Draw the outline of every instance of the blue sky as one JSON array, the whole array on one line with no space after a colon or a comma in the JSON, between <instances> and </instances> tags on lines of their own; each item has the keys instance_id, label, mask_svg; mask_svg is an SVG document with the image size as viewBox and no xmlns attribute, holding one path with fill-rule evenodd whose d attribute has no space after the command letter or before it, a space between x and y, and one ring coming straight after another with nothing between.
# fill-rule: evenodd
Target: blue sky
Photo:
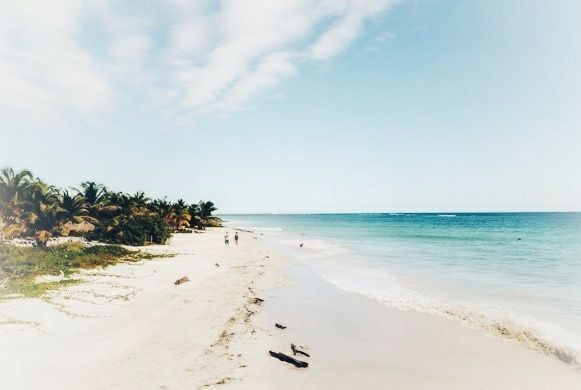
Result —
<instances>
[{"instance_id":1,"label":"blue sky","mask_svg":"<svg viewBox=\"0 0 581 390\"><path fill-rule=\"evenodd\" d=\"M70 0L50 2L23 1L6 7L0 14L0 103L1 166L29 169L51 183L69 187L89 178L106 184L113 189L189 200L212 199L225 212L581 210L581 26L581 3L574 1L430 1L315 1L308 0L233 2L154 1L135 9L123 2L105 1L98 5Z\"/></svg>"}]
</instances>

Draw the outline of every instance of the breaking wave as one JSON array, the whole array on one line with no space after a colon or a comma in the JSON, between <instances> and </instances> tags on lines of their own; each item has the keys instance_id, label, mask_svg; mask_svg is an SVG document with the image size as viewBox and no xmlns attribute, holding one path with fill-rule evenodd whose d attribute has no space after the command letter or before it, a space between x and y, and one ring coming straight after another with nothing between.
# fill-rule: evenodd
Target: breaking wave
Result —
<instances>
[{"instance_id":1,"label":"breaking wave","mask_svg":"<svg viewBox=\"0 0 581 390\"><path fill-rule=\"evenodd\" d=\"M306 255L301 255L301 260L314 269L326 280L341 289L359 294L378 301L387 306L403 310L408 310L435 315L460 322L464 326L485 331L537 351L554 357L581 370L581 340L578 336L567 331L558 325L519 314L491 305L470 303L452 300L448 298L424 293L408 286L383 267L376 268L354 263L350 260L338 255L348 252L346 248L324 241L308 241L304 246L314 250ZM297 246L300 240L280 240L284 245Z\"/></svg>"}]
</instances>

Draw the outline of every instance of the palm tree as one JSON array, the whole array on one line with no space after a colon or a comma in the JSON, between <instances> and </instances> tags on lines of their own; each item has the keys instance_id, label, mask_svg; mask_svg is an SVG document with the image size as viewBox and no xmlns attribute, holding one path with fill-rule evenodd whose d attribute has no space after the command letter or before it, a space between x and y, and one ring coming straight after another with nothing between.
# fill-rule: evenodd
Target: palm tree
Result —
<instances>
[{"instance_id":1,"label":"palm tree","mask_svg":"<svg viewBox=\"0 0 581 390\"><path fill-rule=\"evenodd\" d=\"M11 168L0 169L0 228L4 235L11 238L25 235L34 236L39 245L45 245L49 238L58 235L68 235L71 231L94 239L133 245L141 245L146 242L163 243L168 239L172 230L179 230L185 227L203 228L207 226L218 226L221 220L211 215L216 209L214 202L203 202L189 205L181 199L173 204L165 200L150 200L142 191L131 195L120 192L109 192L103 185L90 181L83 182L75 194L68 191L60 191L36 178L27 170L15 171Z\"/></svg>"},{"instance_id":2,"label":"palm tree","mask_svg":"<svg viewBox=\"0 0 581 390\"><path fill-rule=\"evenodd\" d=\"M78 194L71 196L68 190L63 190L59 197L59 206L65 211L66 215L66 219L71 221L75 223L79 223L85 221L89 219L93 220L95 219L89 216L89 207L86 199L82 195Z\"/></svg>"},{"instance_id":3,"label":"palm tree","mask_svg":"<svg viewBox=\"0 0 581 390\"><path fill-rule=\"evenodd\" d=\"M130 197L131 201L132 201L133 207L140 208L146 208L150 200L149 198L145 196L144 192L136 192L136 194Z\"/></svg>"},{"instance_id":4,"label":"palm tree","mask_svg":"<svg viewBox=\"0 0 581 390\"><path fill-rule=\"evenodd\" d=\"M30 183L25 190L26 194L26 198L24 202L23 202L25 210L30 206L30 204L35 202L37 203L42 202L46 204L51 204L58 203L59 192L56 187L43 182L39 179L38 179Z\"/></svg>"},{"instance_id":5,"label":"palm tree","mask_svg":"<svg viewBox=\"0 0 581 390\"><path fill-rule=\"evenodd\" d=\"M121 192L107 192L102 199L98 205L97 214L100 219L105 219L114 217L120 215L127 215L131 213L133 203L131 199L128 195Z\"/></svg>"},{"instance_id":6,"label":"palm tree","mask_svg":"<svg viewBox=\"0 0 581 390\"><path fill-rule=\"evenodd\" d=\"M171 203L164 199L163 200L157 199L148 204L148 209L152 212L158 215L163 220L168 223L173 220L173 212Z\"/></svg>"},{"instance_id":7,"label":"palm tree","mask_svg":"<svg viewBox=\"0 0 581 390\"><path fill-rule=\"evenodd\" d=\"M39 246L45 246L49 238L61 233L62 226L66 221L67 213L59 204L58 192L55 187L49 185L39 180L31 183L27 190L29 193L23 204L25 212L21 215L26 224L28 234L34 235Z\"/></svg>"},{"instance_id":8,"label":"palm tree","mask_svg":"<svg viewBox=\"0 0 581 390\"><path fill-rule=\"evenodd\" d=\"M201 212L198 204L191 204L188 208L188 213L190 214L191 218L191 222L190 224L195 227L200 229L204 229L205 225L205 223L202 217L201 216Z\"/></svg>"},{"instance_id":9,"label":"palm tree","mask_svg":"<svg viewBox=\"0 0 581 390\"><path fill-rule=\"evenodd\" d=\"M4 168L0 170L0 219L2 219L8 224L15 223L19 215L22 211L22 204L25 197L27 189L33 177L32 173L27 170L23 170L16 172L11 168Z\"/></svg>"},{"instance_id":10,"label":"palm tree","mask_svg":"<svg viewBox=\"0 0 581 390\"><path fill-rule=\"evenodd\" d=\"M48 240L55 235L59 235L62 233L61 229L65 218L66 212L56 204L46 204L41 202L35 204L34 210L29 211L24 214L24 217L27 224L29 233L34 235L39 246L45 246Z\"/></svg>"},{"instance_id":11,"label":"palm tree","mask_svg":"<svg viewBox=\"0 0 581 390\"><path fill-rule=\"evenodd\" d=\"M212 212L217 210L214 203L210 201L199 201L198 206L200 211L200 215L203 219L207 219L211 217L212 217Z\"/></svg>"},{"instance_id":12,"label":"palm tree","mask_svg":"<svg viewBox=\"0 0 581 390\"><path fill-rule=\"evenodd\" d=\"M180 198L172 207L172 220L175 230L179 230L183 227L189 227L190 225L191 216L188 212L188 207L185 202Z\"/></svg>"},{"instance_id":13,"label":"palm tree","mask_svg":"<svg viewBox=\"0 0 581 390\"><path fill-rule=\"evenodd\" d=\"M149 208L150 199L142 192L138 192L134 195L128 196L129 208L129 212L133 215L149 215L154 214Z\"/></svg>"},{"instance_id":14,"label":"palm tree","mask_svg":"<svg viewBox=\"0 0 581 390\"><path fill-rule=\"evenodd\" d=\"M100 184L96 184L95 182L86 181L86 182L81 183L81 189L76 189L77 192L84 197L89 207L89 212L92 217L97 217L97 213L99 208L105 199L108 193L107 189L104 185Z\"/></svg>"}]
</instances>

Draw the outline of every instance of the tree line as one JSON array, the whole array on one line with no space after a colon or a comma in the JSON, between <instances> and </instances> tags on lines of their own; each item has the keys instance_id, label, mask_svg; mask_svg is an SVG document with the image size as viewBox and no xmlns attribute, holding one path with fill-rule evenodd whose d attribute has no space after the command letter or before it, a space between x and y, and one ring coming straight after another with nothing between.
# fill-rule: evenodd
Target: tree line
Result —
<instances>
[{"instance_id":1,"label":"tree line","mask_svg":"<svg viewBox=\"0 0 581 390\"><path fill-rule=\"evenodd\" d=\"M207 226L219 226L221 221L211 213L217 210L213 202L206 201L190 204L181 199L176 202L170 202L165 199L149 199L142 191L133 194L111 191L103 185L90 181L82 182L79 188L61 189L44 182L27 170L16 171L11 168L0 169L0 222L3 238L8 239L26 237L34 238L38 246L45 246L50 239L56 237L81 236L90 240L129 245L143 245L147 243L164 244L173 232L188 231L192 229L203 229Z\"/></svg>"}]
</instances>

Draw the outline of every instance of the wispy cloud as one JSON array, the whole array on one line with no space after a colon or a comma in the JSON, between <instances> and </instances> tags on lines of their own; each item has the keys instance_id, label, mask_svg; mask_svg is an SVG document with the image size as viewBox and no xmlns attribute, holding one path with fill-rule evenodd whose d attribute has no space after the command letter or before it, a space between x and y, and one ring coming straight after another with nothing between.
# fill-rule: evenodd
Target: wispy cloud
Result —
<instances>
[{"instance_id":1,"label":"wispy cloud","mask_svg":"<svg viewBox=\"0 0 581 390\"><path fill-rule=\"evenodd\" d=\"M366 20L382 13L396 0L350 0L346 1L316 0L245 0L201 1L167 0L151 7L132 8L122 1L109 0L90 5L83 0L23 0L4 5L0 11L0 83L3 87L0 105L31 112L73 110L83 113L98 113L111 108L119 92L125 88L139 90L157 101L160 109L181 123L190 124L202 115L231 112L246 107L251 101L299 72L300 65L306 62L327 61L341 53L362 31Z\"/></svg>"},{"instance_id":2,"label":"wispy cloud","mask_svg":"<svg viewBox=\"0 0 581 390\"><path fill-rule=\"evenodd\" d=\"M0 104L10 109L21 110L32 115L41 113L48 114L68 108L88 112L100 111L106 109L112 101L114 95L105 73L99 63L89 50L83 48L75 38L78 33L83 12L81 3L77 1L57 0L49 2L40 0L4 3L0 9L0 83L2 90L0 94Z\"/></svg>"},{"instance_id":3,"label":"wispy cloud","mask_svg":"<svg viewBox=\"0 0 581 390\"><path fill-rule=\"evenodd\" d=\"M395 34L389 31L385 31L375 36L371 42L365 46L364 50L367 51L373 52L379 50L380 46L391 40L395 38Z\"/></svg>"}]
</instances>

